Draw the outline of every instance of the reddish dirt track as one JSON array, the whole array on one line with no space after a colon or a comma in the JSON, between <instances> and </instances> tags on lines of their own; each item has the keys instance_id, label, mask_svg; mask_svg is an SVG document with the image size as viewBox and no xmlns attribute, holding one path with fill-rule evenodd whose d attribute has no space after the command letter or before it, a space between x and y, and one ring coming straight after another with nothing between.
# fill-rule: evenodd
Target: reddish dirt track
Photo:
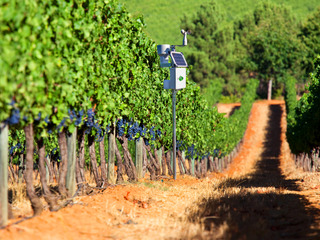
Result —
<instances>
[{"instance_id":1,"label":"reddish dirt track","mask_svg":"<svg viewBox=\"0 0 320 240\"><path fill-rule=\"evenodd\" d=\"M13 219L5 229L0 230L0 240L69 239L192 239L320 239L319 225L320 219L319 202L320 196L318 192L320 185L318 173L305 173L295 169L285 138L285 110L283 101L258 101L253 106L249 122L244 139L244 143L239 153L227 170L222 173L212 173L205 179L197 179L187 176L179 176L176 181L169 179L153 182L143 179L137 184L118 185L91 196L79 197L73 200L73 204L57 212L45 211L39 216L14 224L18 219ZM208 222L213 228L202 226L198 227L195 233L189 233L193 225L185 224L186 215L191 214L188 207L196 205L195 209L202 209L198 199L209 199L213 186L226 192L232 189L238 193L222 197L211 198L212 202L206 200L212 208L206 210L213 220ZM216 204L226 207L217 213ZM261 227L258 233L251 229ZM223 232L219 231L224 228Z\"/></svg>"}]
</instances>

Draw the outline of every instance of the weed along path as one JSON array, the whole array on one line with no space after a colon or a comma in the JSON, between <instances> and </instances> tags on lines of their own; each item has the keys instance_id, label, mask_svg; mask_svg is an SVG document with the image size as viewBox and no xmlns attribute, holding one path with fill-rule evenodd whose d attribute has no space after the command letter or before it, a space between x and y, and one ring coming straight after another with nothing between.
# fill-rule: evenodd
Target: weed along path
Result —
<instances>
[{"instance_id":1,"label":"weed along path","mask_svg":"<svg viewBox=\"0 0 320 240\"><path fill-rule=\"evenodd\" d=\"M189 176L178 176L176 181L166 178L153 182L143 179L136 184L117 185L91 195L75 198L72 204L57 212L44 211L40 216L29 219L18 224L11 224L23 217L31 216L31 209L27 204L14 206L16 216L5 229L0 230L0 240L15 239L31 240L36 239L168 239L320 239L320 221L319 196L320 177L318 173L305 173L295 168L285 138L285 127L286 129L284 102L280 101L258 101L253 106L243 144L239 153L227 170L222 173L210 173L206 179L196 179Z\"/></svg>"}]
</instances>

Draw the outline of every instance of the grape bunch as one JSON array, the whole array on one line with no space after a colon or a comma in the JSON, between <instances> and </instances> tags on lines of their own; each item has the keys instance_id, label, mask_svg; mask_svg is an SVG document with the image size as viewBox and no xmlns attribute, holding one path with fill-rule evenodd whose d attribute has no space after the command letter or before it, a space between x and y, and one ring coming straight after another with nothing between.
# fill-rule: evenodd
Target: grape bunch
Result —
<instances>
[{"instance_id":1,"label":"grape bunch","mask_svg":"<svg viewBox=\"0 0 320 240\"><path fill-rule=\"evenodd\" d=\"M156 128L154 126L152 127L151 128L149 131L150 136L151 134L151 140L154 141L156 140L154 128Z\"/></svg>"},{"instance_id":2,"label":"grape bunch","mask_svg":"<svg viewBox=\"0 0 320 240\"><path fill-rule=\"evenodd\" d=\"M38 114L38 115L34 120L38 122L40 122L41 118L41 114L42 115L40 111Z\"/></svg>"},{"instance_id":3,"label":"grape bunch","mask_svg":"<svg viewBox=\"0 0 320 240\"><path fill-rule=\"evenodd\" d=\"M187 158L193 159L195 155L195 151L194 144L193 145L188 147L187 150L188 148L187 154Z\"/></svg>"},{"instance_id":4,"label":"grape bunch","mask_svg":"<svg viewBox=\"0 0 320 240\"><path fill-rule=\"evenodd\" d=\"M140 129L140 135L141 137L145 137L147 132L147 128L143 125L144 126L140 127L139 131Z\"/></svg>"},{"instance_id":5,"label":"grape bunch","mask_svg":"<svg viewBox=\"0 0 320 240\"><path fill-rule=\"evenodd\" d=\"M180 148L183 149L184 149L184 145L185 146L183 142L184 141L180 141L178 140L176 145L176 149L178 152Z\"/></svg>"},{"instance_id":6,"label":"grape bunch","mask_svg":"<svg viewBox=\"0 0 320 240\"><path fill-rule=\"evenodd\" d=\"M139 131L139 124L137 122L133 123L132 122L132 121L128 123L128 126L127 137L129 141L133 140L133 137L134 139Z\"/></svg>"},{"instance_id":7,"label":"grape bunch","mask_svg":"<svg viewBox=\"0 0 320 240\"><path fill-rule=\"evenodd\" d=\"M124 135L125 131L125 120L123 119L119 119L117 123L117 132L118 136L122 137Z\"/></svg>"},{"instance_id":8,"label":"grape bunch","mask_svg":"<svg viewBox=\"0 0 320 240\"><path fill-rule=\"evenodd\" d=\"M73 110L68 109L69 118L72 122L77 116L76 115L76 112Z\"/></svg>"},{"instance_id":9,"label":"grape bunch","mask_svg":"<svg viewBox=\"0 0 320 240\"><path fill-rule=\"evenodd\" d=\"M80 110L78 114L77 113L76 118L75 125L77 126L81 124L83 118L84 112L83 110Z\"/></svg>"},{"instance_id":10,"label":"grape bunch","mask_svg":"<svg viewBox=\"0 0 320 240\"><path fill-rule=\"evenodd\" d=\"M12 156L16 149L19 150L20 149L24 150L24 146L21 145L21 143L17 143L17 144L11 147L9 151L9 154ZM22 152L21 150L20 153Z\"/></svg>"},{"instance_id":11,"label":"grape bunch","mask_svg":"<svg viewBox=\"0 0 320 240\"><path fill-rule=\"evenodd\" d=\"M159 138L160 136L161 138L161 130L159 129L157 129L156 132Z\"/></svg>"},{"instance_id":12,"label":"grape bunch","mask_svg":"<svg viewBox=\"0 0 320 240\"><path fill-rule=\"evenodd\" d=\"M13 125L18 124L20 121L20 110L16 108L14 108L11 112L11 114L9 118L5 121L7 123L5 124Z\"/></svg>"},{"instance_id":13,"label":"grape bunch","mask_svg":"<svg viewBox=\"0 0 320 240\"><path fill-rule=\"evenodd\" d=\"M44 120L45 122L45 123L49 124L50 123L49 118L47 115Z\"/></svg>"},{"instance_id":14,"label":"grape bunch","mask_svg":"<svg viewBox=\"0 0 320 240\"><path fill-rule=\"evenodd\" d=\"M100 125L96 119L95 118L95 112L91 109L90 108L87 112L87 117L85 122L84 123L87 128L85 131L86 135L87 134L91 133L95 128L95 139L97 142L101 142L103 139L105 135L106 131L103 131ZM84 112L80 111L76 123L81 122L82 117L83 113Z\"/></svg>"},{"instance_id":15,"label":"grape bunch","mask_svg":"<svg viewBox=\"0 0 320 240\"><path fill-rule=\"evenodd\" d=\"M62 127L66 126L65 125L65 123L67 119L68 118L64 117L57 127L58 132L60 132Z\"/></svg>"}]
</instances>

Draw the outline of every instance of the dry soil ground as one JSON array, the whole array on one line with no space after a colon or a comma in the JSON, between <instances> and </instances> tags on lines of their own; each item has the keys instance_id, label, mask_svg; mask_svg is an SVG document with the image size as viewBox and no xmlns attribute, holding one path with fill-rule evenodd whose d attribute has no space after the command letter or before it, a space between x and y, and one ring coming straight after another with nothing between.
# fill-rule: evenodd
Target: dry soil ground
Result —
<instances>
[{"instance_id":1,"label":"dry soil ground","mask_svg":"<svg viewBox=\"0 0 320 240\"><path fill-rule=\"evenodd\" d=\"M320 177L318 173L305 173L294 167L293 161L290 157L288 145L285 139L285 132L286 128L284 102L280 101L258 101L253 106L243 145L239 153L227 170L222 173L211 173L207 178L199 180L188 176L178 176L177 180L168 179L152 182L145 179L136 184L117 185L102 192L89 196L75 198L73 204L57 212L44 211L40 216L23 221L18 224L13 224L22 217L30 216L31 212L26 203L17 203L14 207L15 214L20 216L10 221L10 225L0 231L0 240L15 239L33 240L40 239L164 239L320 239L320 218L319 199ZM228 112L238 105L230 105L222 111Z\"/></svg>"}]
</instances>

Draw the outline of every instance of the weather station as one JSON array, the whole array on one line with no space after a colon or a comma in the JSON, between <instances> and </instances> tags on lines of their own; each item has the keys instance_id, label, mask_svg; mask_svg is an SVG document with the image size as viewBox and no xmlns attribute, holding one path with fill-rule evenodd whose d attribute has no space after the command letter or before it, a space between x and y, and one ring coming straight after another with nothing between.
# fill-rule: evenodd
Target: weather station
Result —
<instances>
[{"instance_id":1,"label":"weather station","mask_svg":"<svg viewBox=\"0 0 320 240\"><path fill-rule=\"evenodd\" d=\"M181 32L184 36L182 45L172 45L166 44L158 45L157 48L158 55L160 56L160 67L170 67L170 80L164 80L164 89L172 89L172 99L173 121L173 176L176 181L176 95L177 91L186 87L186 68L188 68L188 65L184 56L182 52L176 52L176 47L182 47L187 46L187 35L190 34L190 31L186 31L182 29Z\"/></svg>"}]
</instances>

